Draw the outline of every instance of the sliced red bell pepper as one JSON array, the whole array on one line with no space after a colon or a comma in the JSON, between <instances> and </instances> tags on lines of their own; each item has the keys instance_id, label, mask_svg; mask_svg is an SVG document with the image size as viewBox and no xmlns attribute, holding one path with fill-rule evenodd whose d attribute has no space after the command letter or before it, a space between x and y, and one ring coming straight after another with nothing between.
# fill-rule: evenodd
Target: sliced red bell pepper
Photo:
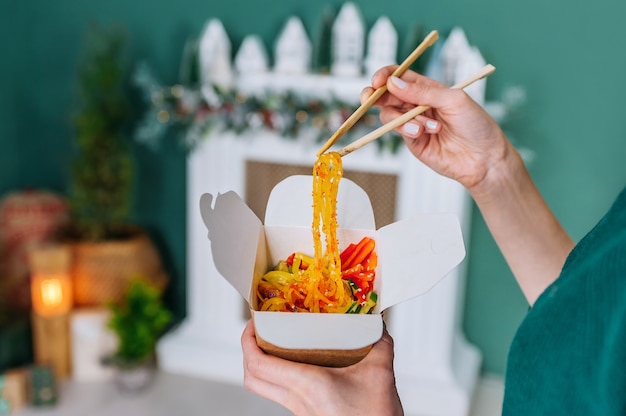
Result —
<instances>
[{"instance_id":1,"label":"sliced red bell pepper","mask_svg":"<svg viewBox=\"0 0 626 416\"><path fill-rule=\"evenodd\" d=\"M302 253L294 252L285 260L285 263L289 265L289 266L293 266L294 262L295 259L296 261L296 257L300 260L299 267L300 270L306 270L312 264L314 260L310 257L303 254Z\"/></svg>"},{"instance_id":2,"label":"sliced red bell pepper","mask_svg":"<svg viewBox=\"0 0 626 416\"><path fill-rule=\"evenodd\" d=\"M342 271L342 276L344 277L356 274L361 272L365 269L364 268L362 264L358 264L348 269Z\"/></svg>"},{"instance_id":3,"label":"sliced red bell pepper","mask_svg":"<svg viewBox=\"0 0 626 416\"><path fill-rule=\"evenodd\" d=\"M372 271L376 270L378 257L375 251L372 251L367 257L361 264L363 265L364 269L370 271Z\"/></svg>"},{"instance_id":4,"label":"sliced red bell pepper","mask_svg":"<svg viewBox=\"0 0 626 416\"><path fill-rule=\"evenodd\" d=\"M354 296L360 301L365 301L368 293L373 289L373 284L369 282L373 282L375 275L374 271L363 271L361 272L356 272L349 275L344 275L343 279L347 280L352 283L351 287L352 287Z\"/></svg>"},{"instance_id":5,"label":"sliced red bell pepper","mask_svg":"<svg viewBox=\"0 0 626 416\"><path fill-rule=\"evenodd\" d=\"M357 245L349 256L348 255L345 264L342 260L342 270L349 269L355 265L360 263L366 258L369 253L373 251L375 245L375 241L368 237L364 237Z\"/></svg>"},{"instance_id":6,"label":"sliced red bell pepper","mask_svg":"<svg viewBox=\"0 0 626 416\"><path fill-rule=\"evenodd\" d=\"M351 265L361 264L367 257L371 253L372 253L375 247L375 240L365 237L364 240L366 239L365 243L360 249L352 260Z\"/></svg>"},{"instance_id":7,"label":"sliced red bell pepper","mask_svg":"<svg viewBox=\"0 0 626 416\"><path fill-rule=\"evenodd\" d=\"M346 264L348 258L351 256L355 249L357 245L353 243L351 243L342 251L340 255L340 259L342 264L342 269L345 269L343 264Z\"/></svg>"}]
</instances>

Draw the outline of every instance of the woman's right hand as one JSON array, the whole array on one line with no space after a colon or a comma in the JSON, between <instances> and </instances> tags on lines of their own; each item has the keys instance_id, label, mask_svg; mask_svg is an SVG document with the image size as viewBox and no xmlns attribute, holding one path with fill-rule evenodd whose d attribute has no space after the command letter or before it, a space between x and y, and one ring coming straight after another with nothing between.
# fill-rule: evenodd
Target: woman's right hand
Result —
<instances>
[{"instance_id":1,"label":"woman's right hand","mask_svg":"<svg viewBox=\"0 0 626 416\"><path fill-rule=\"evenodd\" d=\"M471 191L479 188L490 188L486 184L492 170L505 163L510 155L516 153L495 120L463 91L452 89L438 82L409 70L400 78L390 76L397 66L386 66L377 71L372 78L372 87L365 88L360 96L363 103L375 90L387 83L388 91L375 104L381 108L380 118L383 123L389 122L418 105L427 105L432 107L414 120L396 129L403 137L410 151L419 159L438 173L456 180Z\"/></svg>"},{"instance_id":2,"label":"woman's right hand","mask_svg":"<svg viewBox=\"0 0 626 416\"><path fill-rule=\"evenodd\" d=\"M388 66L377 71L373 77L371 86L362 91L361 102L365 101L375 90L386 83L388 90L375 104L381 108L380 118L385 124L418 105L427 105L431 107L428 111L395 130L402 135L410 151L419 159L438 173L456 180L466 187L473 197L498 245L531 305L537 298L558 276L565 260L574 244L554 215L537 189L520 156L492 117L463 91L454 89L411 71L407 71L401 78L390 77L396 66Z\"/></svg>"}]
</instances>

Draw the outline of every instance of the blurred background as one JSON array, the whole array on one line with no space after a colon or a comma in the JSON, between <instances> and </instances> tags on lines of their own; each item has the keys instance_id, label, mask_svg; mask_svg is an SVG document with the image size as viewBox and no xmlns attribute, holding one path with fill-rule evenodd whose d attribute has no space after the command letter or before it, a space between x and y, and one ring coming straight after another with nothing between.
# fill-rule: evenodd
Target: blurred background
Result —
<instances>
[{"instance_id":1,"label":"blurred background","mask_svg":"<svg viewBox=\"0 0 626 416\"><path fill-rule=\"evenodd\" d=\"M408 44L416 29L447 34L454 27L462 27L470 43L479 48L486 61L498 67L487 83L486 100L500 100L509 87L522 87L527 98L515 116L507 122L506 131L517 145L532 152L529 170L550 205L575 240L579 240L605 212L626 182L624 120L626 88L623 20L626 15L626 3L616 0L588 2L567 0L513 2L442 0L435 2L399 0L390 2L363 0L357 3L368 26L383 14L390 18L398 32L400 59L406 54ZM77 107L77 64L85 46L85 36L91 24L120 25L127 29L130 61L147 63L165 85L178 82L186 40L197 37L210 17L222 20L235 52L246 35L258 34L269 50L289 15L299 16L309 34L318 33L325 12L338 9L342 3L283 0L268 1L236 0L225 2L188 0L168 1L32 1L4 2L0 22L2 63L0 73L0 197L16 191L41 188L64 196L69 192L70 166L76 152L72 116ZM136 173L132 186L131 220L146 229L158 249L170 280L163 299L177 322L185 316L186 233L186 150L171 132L156 150L129 139ZM463 325L467 339L483 352L482 372L502 376L505 371L508 346L528 307L477 210L473 213ZM23 355L10 357L0 355L0 370L29 362L30 340L24 340Z\"/></svg>"}]
</instances>

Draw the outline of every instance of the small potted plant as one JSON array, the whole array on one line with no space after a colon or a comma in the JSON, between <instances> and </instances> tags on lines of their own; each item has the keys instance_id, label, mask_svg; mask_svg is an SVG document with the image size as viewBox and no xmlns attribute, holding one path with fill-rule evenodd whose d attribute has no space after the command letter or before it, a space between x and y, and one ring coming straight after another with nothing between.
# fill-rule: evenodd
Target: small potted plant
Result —
<instances>
[{"instance_id":1,"label":"small potted plant","mask_svg":"<svg viewBox=\"0 0 626 416\"><path fill-rule=\"evenodd\" d=\"M122 392L133 393L141 390L147 386L152 378L156 366L155 347L159 338L172 318L171 312L165 308L162 302L159 290L143 279L132 279L122 301L109 304L111 315L108 321L108 327L116 335L118 343L117 350L108 362L117 368L116 381Z\"/></svg>"}]
</instances>

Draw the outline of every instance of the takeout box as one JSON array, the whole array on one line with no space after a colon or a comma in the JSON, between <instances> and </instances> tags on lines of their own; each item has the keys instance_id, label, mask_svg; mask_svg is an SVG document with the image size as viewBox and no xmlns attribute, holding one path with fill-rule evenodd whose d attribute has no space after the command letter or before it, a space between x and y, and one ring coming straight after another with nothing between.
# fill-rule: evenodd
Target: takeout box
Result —
<instances>
[{"instance_id":1,"label":"takeout box","mask_svg":"<svg viewBox=\"0 0 626 416\"><path fill-rule=\"evenodd\" d=\"M376 230L373 212L369 198L365 191L349 179L342 178L338 189L337 204L338 238L341 250L351 243L357 243L364 235L375 238L378 261L374 289L378 294L378 302L372 314L338 314L316 313L263 312L257 310L256 285L264 274L295 251L313 255L312 218L312 176L296 175L287 178L275 186L269 195L264 224L234 191L216 195L204 194L200 201L200 212L208 231L214 263L218 271L248 302L252 313L258 345L267 353L295 361L335 367L351 365L361 360L381 337L383 330L382 312L391 306L424 294L465 258L465 250L458 218L452 214L418 214L411 218L393 223Z\"/></svg>"}]
</instances>

